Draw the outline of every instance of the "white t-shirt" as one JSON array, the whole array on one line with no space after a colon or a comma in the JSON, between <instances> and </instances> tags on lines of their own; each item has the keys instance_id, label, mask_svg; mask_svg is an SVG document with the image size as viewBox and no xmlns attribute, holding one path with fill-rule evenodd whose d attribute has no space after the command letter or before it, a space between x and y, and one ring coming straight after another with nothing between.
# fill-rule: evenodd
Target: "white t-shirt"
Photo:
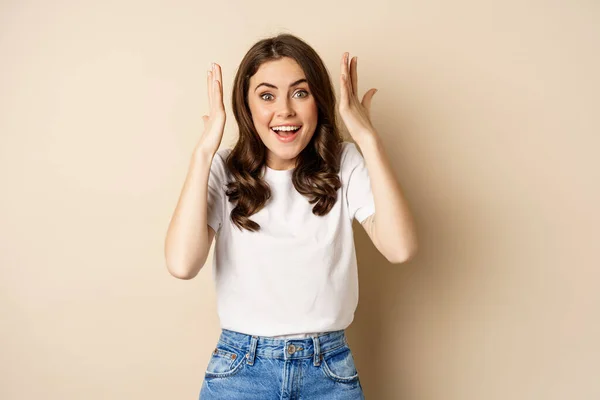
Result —
<instances>
[{"instance_id":1,"label":"white t-shirt","mask_svg":"<svg viewBox=\"0 0 600 400\"><path fill-rule=\"evenodd\" d=\"M265 166L264 178L270 186L272 195L264 208L249 218L261 226L259 232L238 229L231 221L230 214L235 204L228 201L226 184L234 179L227 171L225 160L232 149L220 149L213 158L208 185L208 224L217 232L213 262L213 274L217 296L217 309L222 328L253 335L286 338L306 337L313 334L347 328L353 320L358 301L358 277L352 223L354 217L361 223L375 211L369 176L363 157L354 143L344 142L342 148L340 179L342 184L335 204L328 214L320 217L312 213L313 205L294 188L291 178L293 170L274 170Z\"/></svg>"}]
</instances>

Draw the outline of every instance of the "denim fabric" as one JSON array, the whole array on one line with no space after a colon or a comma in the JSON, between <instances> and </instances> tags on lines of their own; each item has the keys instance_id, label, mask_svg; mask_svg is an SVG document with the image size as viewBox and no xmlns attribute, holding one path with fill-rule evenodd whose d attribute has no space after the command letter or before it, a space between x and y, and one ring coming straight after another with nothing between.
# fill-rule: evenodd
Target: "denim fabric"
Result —
<instances>
[{"instance_id":1,"label":"denim fabric","mask_svg":"<svg viewBox=\"0 0 600 400\"><path fill-rule=\"evenodd\" d=\"M200 400L227 400L232 399L255 400L311 400L315 399L334 400L353 400L364 399L363 391L354 362L353 356L347 342L344 330L334 331L304 339L276 339L260 336L254 336L228 330L223 328L220 337L209 361L200 393Z\"/></svg>"}]
</instances>

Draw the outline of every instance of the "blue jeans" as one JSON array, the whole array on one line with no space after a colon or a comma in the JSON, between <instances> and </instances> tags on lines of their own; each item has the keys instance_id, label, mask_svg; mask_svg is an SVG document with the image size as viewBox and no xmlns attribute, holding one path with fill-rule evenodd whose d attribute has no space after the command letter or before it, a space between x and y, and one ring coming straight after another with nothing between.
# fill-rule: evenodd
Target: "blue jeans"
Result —
<instances>
[{"instance_id":1,"label":"blue jeans","mask_svg":"<svg viewBox=\"0 0 600 400\"><path fill-rule=\"evenodd\" d=\"M347 342L344 329L304 339L273 339L268 337L248 335L223 328L220 337L209 361L200 393L200 400L227 400L232 399L255 400L294 400L298 399L352 400L365 399L354 361L353 356Z\"/></svg>"}]
</instances>

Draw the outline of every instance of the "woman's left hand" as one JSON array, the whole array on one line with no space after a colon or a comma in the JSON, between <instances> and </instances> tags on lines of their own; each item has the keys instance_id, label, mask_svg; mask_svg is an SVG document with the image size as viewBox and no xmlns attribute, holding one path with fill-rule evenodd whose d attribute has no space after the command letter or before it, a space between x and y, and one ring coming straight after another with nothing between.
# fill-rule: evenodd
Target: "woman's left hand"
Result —
<instances>
[{"instance_id":1,"label":"woman's left hand","mask_svg":"<svg viewBox=\"0 0 600 400\"><path fill-rule=\"evenodd\" d=\"M339 109L340 115L349 132L352 137L359 145L363 139L376 135L376 132L370 120L370 113L371 101L377 89L373 88L366 92L361 102L359 101L358 94L357 57L353 57L348 63L349 53L345 52L342 57L341 67L340 88L340 98Z\"/></svg>"}]
</instances>

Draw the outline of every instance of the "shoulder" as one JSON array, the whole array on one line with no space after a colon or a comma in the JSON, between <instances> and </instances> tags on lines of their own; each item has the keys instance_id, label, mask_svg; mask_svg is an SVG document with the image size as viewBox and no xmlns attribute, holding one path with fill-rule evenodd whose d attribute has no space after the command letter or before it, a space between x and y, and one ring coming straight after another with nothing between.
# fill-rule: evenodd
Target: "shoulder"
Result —
<instances>
[{"instance_id":1,"label":"shoulder","mask_svg":"<svg viewBox=\"0 0 600 400\"><path fill-rule=\"evenodd\" d=\"M231 148L221 148L223 149L219 149L215 154L213 159L217 159L220 163L221 162L225 163L228 157L232 150Z\"/></svg>"},{"instance_id":2,"label":"shoulder","mask_svg":"<svg viewBox=\"0 0 600 400\"><path fill-rule=\"evenodd\" d=\"M227 160L232 150L231 148L222 148L217 151L213 156L212 165L218 168L220 168L224 170L227 170Z\"/></svg>"},{"instance_id":3,"label":"shoulder","mask_svg":"<svg viewBox=\"0 0 600 400\"><path fill-rule=\"evenodd\" d=\"M342 141L341 160L341 168L342 170L350 168L350 169L357 165L361 161L362 157L356 144L351 142Z\"/></svg>"},{"instance_id":4,"label":"shoulder","mask_svg":"<svg viewBox=\"0 0 600 400\"><path fill-rule=\"evenodd\" d=\"M211 174L215 175L219 177L219 179L225 180L229 178L229 172L227 166L227 159L232 150L232 149L228 148L224 148L218 150L214 155L211 164Z\"/></svg>"}]
</instances>

